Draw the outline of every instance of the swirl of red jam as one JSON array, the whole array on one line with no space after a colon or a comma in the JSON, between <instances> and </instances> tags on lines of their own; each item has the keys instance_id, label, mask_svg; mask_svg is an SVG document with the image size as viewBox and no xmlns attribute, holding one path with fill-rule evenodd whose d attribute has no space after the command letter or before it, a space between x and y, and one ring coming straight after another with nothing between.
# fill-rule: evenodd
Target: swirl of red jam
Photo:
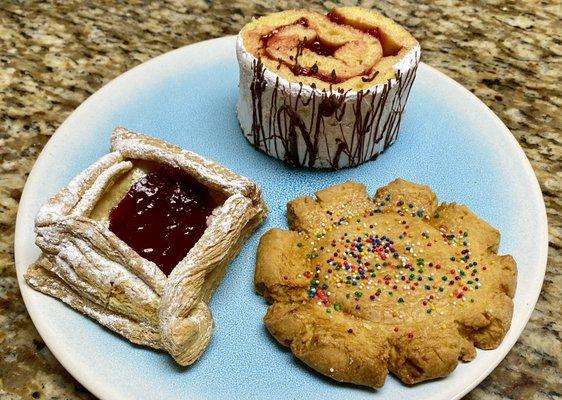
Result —
<instances>
[{"instance_id":1,"label":"swirl of red jam","mask_svg":"<svg viewBox=\"0 0 562 400\"><path fill-rule=\"evenodd\" d=\"M109 229L142 257L155 263L167 277L174 267L182 260L203 234L207 226L207 219L217 205L209 189L184 171L170 166L162 166L134 183L121 201L111 211L109 217Z\"/></svg>"},{"instance_id":2,"label":"swirl of red jam","mask_svg":"<svg viewBox=\"0 0 562 400\"><path fill-rule=\"evenodd\" d=\"M325 21L321 24L306 17L302 17L292 23L279 26L260 37L263 55L284 65L296 76L311 76L325 82L336 84L357 76L369 76L374 65L382 58L383 54L378 28L363 28L346 24L345 19L333 11L324 16ZM335 44L329 38L329 34L325 32L325 27L331 25L343 28L354 39L345 43ZM314 63L303 61L305 57L316 59Z\"/></svg>"}]
</instances>

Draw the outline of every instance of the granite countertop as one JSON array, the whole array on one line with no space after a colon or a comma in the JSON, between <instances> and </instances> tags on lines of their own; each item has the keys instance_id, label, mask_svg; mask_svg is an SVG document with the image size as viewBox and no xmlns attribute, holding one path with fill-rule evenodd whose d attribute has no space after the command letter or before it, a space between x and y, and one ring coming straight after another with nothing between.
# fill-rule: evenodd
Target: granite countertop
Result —
<instances>
[{"instance_id":1,"label":"granite countertop","mask_svg":"<svg viewBox=\"0 0 562 400\"><path fill-rule=\"evenodd\" d=\"M0 357L0 399L46 398L51 399L94 398L63 369L45 346L27 314L18 290L14 265L13 239L18 202L27 176L37 156L54 131L79 104L104 84L137 64L178 47L202 40L236 33L254 15L308 5L297 1L198 0L153 2L141 5L134 1L110 2L94 7L88 2L60 2L53 4L36 1L19 2L4 0L0 2ZM529 158L541 185L548 212L550 237L548 267L541 296L529 323L515 346L493 373L468 395L465 399L562 399L561 297L562 293L562 137L561 105L562 40L559 22L562 5L553 1L431 1L381 0L361 2L363 6L379 9L408 28L420 41L424 51L423 60L460 82L486 103L509 127ZM308 3L309 7L325 11L336 3L316 0Z\"/></svg>"}]
</instances>

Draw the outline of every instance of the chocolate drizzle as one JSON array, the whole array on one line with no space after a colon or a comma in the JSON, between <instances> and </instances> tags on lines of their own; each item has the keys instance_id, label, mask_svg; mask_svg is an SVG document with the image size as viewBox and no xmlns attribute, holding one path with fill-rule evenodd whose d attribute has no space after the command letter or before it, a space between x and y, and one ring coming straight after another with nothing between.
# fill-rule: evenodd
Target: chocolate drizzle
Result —
<instances>
[{"instance_id":1,"label":"chocolate drizzle","mask_svg":"<svg viewBox=\"0 0 562 400\"><path fill-rule=\"evenodd\" d=\"M375 71L373 75L369 77L363 77L360 79L364 82L370 82L372 81L378 76L379 72L380 71Z\"/></svg>"},{"instance_id":2,"label":"chocolate drizzle","mask_svg":"<svg viewBox=\"0 0 562 400\"><path fill-rule=\"evenodd\" d=\"M403 73L398 71L395 78L372 89L357 91L357 101L349 102L350 91L328 89L321 91L315 88L304 90L301 82L296 96L291 96L285 87L281 86L278 77L272 85L265 79L265 68L259 58L253 64L253 79L251 84L252 106L252 122L250 140L254 146L292 166L301 166L329 168L336 169L342 166L356 166L370 159L374 159L396 140L404 108L416 73L417 63ZM265 92L271 100L265 113L263 108L262 99ZM335 136L332 129L327 135L327 126L338 126L340 134ZM343 122L344 118L353 121L353 128Z\"/></svg>"},{"instance_id":3,"label":"chocolate drizzle","mask_svg":"<svg viewBox=\"0 0 562 400\"><path fill-rule=\"evenodd\" d=\"M254 146L260 146L261 141L263 141L265 145L266 137L263 125L263 115L262 96L266 87L266 83L264 77L265 68L264 68L260 58L258 59L253 68L253 79L250 88L252 99L252 122L253 142Z\"/></svg>"}]
</instances>

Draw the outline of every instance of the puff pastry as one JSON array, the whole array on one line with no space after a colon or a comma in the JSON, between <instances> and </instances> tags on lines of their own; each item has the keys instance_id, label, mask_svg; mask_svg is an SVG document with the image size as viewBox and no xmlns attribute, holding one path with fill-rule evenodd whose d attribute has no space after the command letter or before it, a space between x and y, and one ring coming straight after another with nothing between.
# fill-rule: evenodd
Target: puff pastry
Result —
<instances>
[{"instance_id":1,"label":"puff pastry","mask_svg":"<svg viewBox=\"0 0 562 400\"><path fill-rule=\"evenodd\" d=\"M114 130L111 140L111 152L98 160L75 178L40 209L35 222L36 242L42 252L38 260L29 267L25 276L27 283L35 289L59 299L134 343L164 350L171 354L178 364L189 365L198 359L210 341L214 325L208 303L228 265L237 254L245 240L266 217L267 209L257 185L214 162L165 142L118 127ZM181 170L209 189L220 202L208 218L204 232L168 276L153 262L140 255L109 229L109 214L133 184L155 168L162 165Z\"/></svg>"}]
</instances>

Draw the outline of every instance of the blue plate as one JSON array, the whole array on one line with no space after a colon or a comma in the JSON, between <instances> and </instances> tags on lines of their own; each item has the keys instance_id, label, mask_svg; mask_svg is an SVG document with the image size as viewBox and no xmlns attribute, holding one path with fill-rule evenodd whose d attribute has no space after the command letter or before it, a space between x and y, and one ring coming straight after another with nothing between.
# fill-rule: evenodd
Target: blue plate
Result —
<instances>
[{"instance_id":1,"label":"blue plate","mask_svg":"<svg viewBox=\"0 0 562 400\"><path fill-rule=\"evenodd\" d=\"M86 101L66 120L46 146L35 165L22 195L17 221L15 255L20 287L28 310L40 334L59 361L87 388L102 400L116 399L257 398L295 398L457 399L474 387L501 361L520 335L538 298L544 275L547 253L547 229L545 207L537 181L525 155L503 123L481 102L459 84L427 65L420 65L397 142L375 161L358 167L335 172L289 169L280 162L253 149L240 132L235 112L238 77L234 37L226 37L185 47L158 57L131 70L105 86ZM431 186L442 201L455 201L466 204L502 232L501 253L512 253L518 264L519 274L512 327L500 347L492 351L480 351L473 362L461 365L447 378L408 387L390 376L382 390L373 390L334 382L321 376L297 360L270 337L261 320L268 305L253 290L254 259L259 236L271 227L286 227L285 203L293 198L348 179L364 182L372 192L398 176ZM215 160L261 184L271 212L265 224L252 236L230 268L211 302L216 328L212 342L200 360L188 368L179 368L167 354L136 346L54 299L31 290L21 279L25 269L40 253L34 244L33 219L40 206L79 172L108 151L110 132L117 125L158 137Z\"/></svg>"}]
</instances>

